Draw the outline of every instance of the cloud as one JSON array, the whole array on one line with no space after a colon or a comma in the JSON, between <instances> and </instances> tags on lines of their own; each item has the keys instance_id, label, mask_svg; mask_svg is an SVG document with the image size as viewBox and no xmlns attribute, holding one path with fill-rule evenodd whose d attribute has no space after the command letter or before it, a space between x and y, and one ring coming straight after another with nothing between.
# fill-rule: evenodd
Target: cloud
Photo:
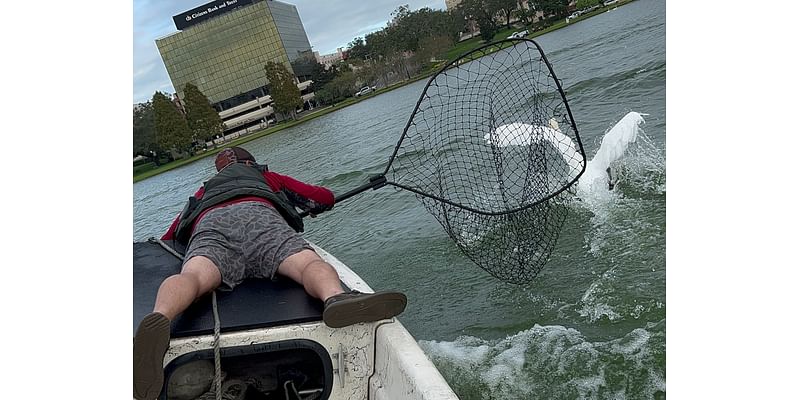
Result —
<instances>
[{"instance_id":1,"label":"cloud","mask_svg":"<svg viewBox=\"0 0 800 400\"><path fill-rule=\"evenodd\" d=\"M325 54L335 52L338 47L345 47L353 39L384 28L392 13L399 5L408 4L413 11L426 6L435 9L445 9L444 0L356 0L334 1L304 0L285 0L284 2L296 5L313 50ZM176 31L172 16L204 4L204 0L133 0L133 59L134 65L133 88L133 103L148 101L156 90L174 92L171 83L156 46L155 39L165 36Z\"/></svg>"}]
</instances>

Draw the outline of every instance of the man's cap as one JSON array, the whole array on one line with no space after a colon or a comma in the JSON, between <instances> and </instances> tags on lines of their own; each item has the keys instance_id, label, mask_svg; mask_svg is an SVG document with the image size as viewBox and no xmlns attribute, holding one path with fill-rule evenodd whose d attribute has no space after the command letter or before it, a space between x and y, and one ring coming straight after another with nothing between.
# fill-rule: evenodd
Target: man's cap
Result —
<instances>
[{"instance_id":1,"label":"man's cap","mask_svg":"<svg viewBox=\"0 0 800 400\"><path fill-rule=\"evenodd\" d=\"M224 168L233 163L240 162L251 161L252 163L256 163L254 156L245 149L238 147L231 147L223 150L216 156L215 164L217 171L221 171Z\"/></svg>"}]
</instances>

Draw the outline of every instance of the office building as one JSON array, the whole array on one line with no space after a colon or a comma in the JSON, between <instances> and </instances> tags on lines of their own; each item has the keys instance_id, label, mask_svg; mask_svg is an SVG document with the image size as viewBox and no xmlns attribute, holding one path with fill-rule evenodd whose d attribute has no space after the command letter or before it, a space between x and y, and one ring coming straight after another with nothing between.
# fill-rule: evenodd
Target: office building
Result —
<instances>
[{"instance_id":1,"label":"office building","mask_svg":"<svg viewBox=\"0 0 800 400\"><path fill-rule=\"evenodd\" d=\"M269 120L274 118L264 70L265 62L272 61L282 63L294 73L291 63L299 56L311 53L311 47L295 5L272 0L215 0L174 16L173 20L178 31L156 40L156 44L178 97L183 98L183 90L187 82L193 83L206 95L225 123L226 133L262 128ZM300 87L305 102L313 98L313 93L307 93L311 82L305 82Z\"/></svg>"}]
</instances>

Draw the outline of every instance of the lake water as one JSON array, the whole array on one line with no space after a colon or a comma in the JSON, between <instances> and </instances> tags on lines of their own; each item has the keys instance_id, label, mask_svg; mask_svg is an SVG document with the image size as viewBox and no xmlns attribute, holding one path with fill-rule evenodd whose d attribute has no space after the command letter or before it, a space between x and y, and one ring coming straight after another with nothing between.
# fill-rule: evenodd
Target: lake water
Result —
<instances>
[{"instance_id":1,"label":"lake water","mask_svg":"<svg viewBox=\"0 0 800 400\"><path fill-rule=\"evenodd\" d=\"M361 275L375 289L399 289L409 296L409 306L400 319L462 399L546 399L605 398L624 399L661 398L666 397L666 97L665 1L639 0L535 39L543 48L563 84L589 159L597 152L603 135L630 111L647 114L639 138L614 166L621 180L612 192L577 199L549 263L533 283L517 286L497 281L464 257L413 195L388 188L363 193L338 205L333 211L306 221L306 237L326 249ZM343 193L383 170L426 81L421 81L243 145L259 160L266 160L272 169ZM134 184L134 241L161 235L192 193L214 172L213 159L209 158Z\"/></svg>"}]
</instances>

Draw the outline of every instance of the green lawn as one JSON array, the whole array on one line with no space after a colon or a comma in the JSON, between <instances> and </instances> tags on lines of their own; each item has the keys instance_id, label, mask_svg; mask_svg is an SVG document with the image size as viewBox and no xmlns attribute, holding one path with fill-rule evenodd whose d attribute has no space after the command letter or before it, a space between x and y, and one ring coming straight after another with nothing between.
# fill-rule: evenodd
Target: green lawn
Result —
<instances>
[{"instance_id":1,"label":"green lawn","mask_svg":"<svg viewBox=\"0 0 800 400\"><path fill-rule=\"evenodd\" d=\"M445 54L445 58L448 60L454 59L469 51L474 49L484 44L479 35L470 39L458 43ZM513 33L525 28L512 28L510 29L503 29L494 35L493 40L501 40L506 38Z\"/></svg>"}]
</instances>

